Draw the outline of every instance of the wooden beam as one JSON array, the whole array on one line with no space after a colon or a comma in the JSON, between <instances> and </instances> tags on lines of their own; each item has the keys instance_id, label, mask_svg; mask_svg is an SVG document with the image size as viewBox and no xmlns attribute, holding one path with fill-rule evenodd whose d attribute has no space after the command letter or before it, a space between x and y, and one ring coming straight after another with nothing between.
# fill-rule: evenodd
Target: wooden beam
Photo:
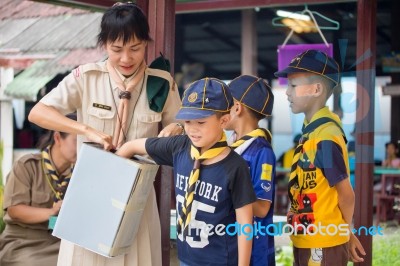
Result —
<instances>
[{"instance_id":1,"label":"wooden beam","mask_svg":"<svg viewBox=\"0 0 400 266\"><path fill-rule=\"evenodd\" d=\"M368 228L373 225L373 182L374 160L373 154L374 146L374 104L375 100L376 38L376 18L377 0L358 0L357 7L357 59L361 62L356 66L357 88L357 98L359 102L359 106L356 112L356 150L355 189L356 197L354 217L354 225L355 229L364 226ZM358 237L364 248L367 254L364 259L364 262L356 265L372 265L372 236L359 235Z\"/></svg>"},{"instance_id":2,"label":"wooden beam","mask_svg":"<svg viewBox=\"0 0 400 266\"><path fill-rule=\"evenodd\" d=\"M35 60L29 59L10 59L0 58L0 67L9 68L21 69L25 69L29 67L34 61Z\"/></svg>"},{"instance_id":3,"label":"wooden beam","mask_svg":"<svg viewBox=\"0 0 400 266\"><path fill-rule=\"evenodd\" d=\"M183 13L203 12L210 11L223 11L239 9L245 9L261 7L284 6L294 5L315 4L333 3L350 2L355 2L355 0L310 0L306 1L302 0L245 0L247 1L239 0L202 0L204 1L181 2L176 3L176 14Z\"/></svg>"}]
</instances>

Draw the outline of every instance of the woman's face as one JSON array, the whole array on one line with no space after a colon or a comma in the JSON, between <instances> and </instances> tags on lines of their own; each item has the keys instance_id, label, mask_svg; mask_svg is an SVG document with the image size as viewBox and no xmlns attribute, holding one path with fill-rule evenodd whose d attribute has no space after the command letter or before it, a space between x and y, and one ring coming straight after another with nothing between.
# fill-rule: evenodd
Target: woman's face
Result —
<instances>
[{"instance_id":1,"label":"woman's face","mask_svg":"<svg viewBox=\"0 0 400 266\"><path fill-rule=\"evenodd\" d=\"M72 164L76 162L77 156L77 138L75 134L69 134L64 138L60 137L60 142L59 149L60 147L60 152L66 161L70 162Z\"/></svg>"},{"instance_id":2,"label":"woman's face","mask_svg":"<svg viewBox=\"0 0 400 266\"><path fill-rule=\"evenodd\" d=\"M107 42L106 46L106 50L109 58L108 59L111 64L123 75L126 77L128 77L134 74L144 60L147 43L146 41L139 40L135 37L129 41L125 44L123 44L123 40L119 39L114 42Z\"/></svg>"}]
</instances>

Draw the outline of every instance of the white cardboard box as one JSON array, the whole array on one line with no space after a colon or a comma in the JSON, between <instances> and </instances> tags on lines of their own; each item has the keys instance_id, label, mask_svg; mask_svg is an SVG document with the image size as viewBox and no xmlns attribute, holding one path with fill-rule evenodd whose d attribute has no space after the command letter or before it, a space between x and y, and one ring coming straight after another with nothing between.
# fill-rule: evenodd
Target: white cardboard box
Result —
<instances>
[{"instance_id":1,"label":"white cardboard box","mask_svg":"<svg viewBox=\"0 0 400 266\"><path fill-rule=\"evenodd\" d=\"M77 162L73 171L72 177L53 231L53 235L59 238L67 240L82 247L107 257L112 257L124 254L128 251L137 233L139 225L148 196L153 184L159 166L148 162L126 159L109 152L84 143L80 149Z\"/></svg>"}]
</instances>

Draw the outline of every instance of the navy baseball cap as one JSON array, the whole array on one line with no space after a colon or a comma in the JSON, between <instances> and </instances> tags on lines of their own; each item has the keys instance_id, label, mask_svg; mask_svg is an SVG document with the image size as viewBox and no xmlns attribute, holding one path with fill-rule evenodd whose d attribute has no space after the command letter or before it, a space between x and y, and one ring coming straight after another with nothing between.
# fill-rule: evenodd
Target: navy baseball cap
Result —
<instances>
[{"instance_id":1,"label":"navy baseball cap","mask_svg":"<svg viewBox=\"0 0 400 266\"><path fill-rule=\"evenodd\" d=\"M271 116L272 112L274 100L274 96L270 87L264 79L257 77L249 75L243 75L236 78L229 83L229 88L233 98L248 108L256 112L266 116Z\"/></svg>"},{"instance_id":2,"label":"navy baseball cap","mask_svg":"<svg viewBox=\"0 0 400 266\"><path fill-rule=\"evenodd\" d=\"M227 85L221 80L214 78L205 78L192 82L190 85L184 92L180 109L176 115L176 119L183 120L191 120L209 117L217 112L228 112L233 104L233 99Z\"/></svg>"},{"instance_id":3,"label":"navy baseball cap","mask_svg":"<svg viewBox=\"0 0 400 266\"><path fill-rule=\"evenodd\" d=\"M280 71L274 73L276 77L280 77L287 78L288 74L297 73L311 73L320 75L332 81L338 86L339 80L339 65L334 59L330 57L325 53L318 50L307 50L293 58L288 67Z\"/></svg>"}]
</instances>

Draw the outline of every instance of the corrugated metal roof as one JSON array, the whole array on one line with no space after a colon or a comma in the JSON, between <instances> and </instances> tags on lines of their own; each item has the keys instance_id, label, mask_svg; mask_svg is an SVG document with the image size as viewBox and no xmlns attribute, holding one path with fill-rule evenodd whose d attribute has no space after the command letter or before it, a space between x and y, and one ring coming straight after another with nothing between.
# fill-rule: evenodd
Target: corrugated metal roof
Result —
<instances>
[{"instance_id":1,"label":"corrugated metal roof","mask_svg":"<svg viewBox=\"0 0 400 266\"><path fill-rule=\"evenodd\" d=\"M37 97L38 91L42 88L52 79L58 74L56 73L42 73L39 75L35 73L40 71L48 62L42 60L38 60L31 66L16 77L10 84L8 84L5 90L5 94L11 96L15 98L19 98L24 99L28 101L36 101Z\"/></svg>"},{"instance_id":2,"label":"corrugated metal roof","mask_svg":"<svg viewBox=\"0 0 400 266\"><path fill-rule=\"evenodd\" d=\"M56 5L52 5L44 3L22 0L1 0L0 9L0 20L11 18L11 19L28 18L36 17L57 16L63 14L77 14L88 13L88 11L80 9L75 9L63 6Z\"/></svg>"},{"instance_id":3,"label":"corrugated metal roof","mask_svg":"<svg viewBox=\"0 0 400 266\"><path fill-rule=\"evenodd\" d=\"M13 49L17 49L21 52L16 55L55 55L54 59L43 60L37 61L18 75L7 87L5 91L6 94L17 98L23 98L30 101L36 101L37 92L49 81L58 74L63 74L70 71L78 65L90 62L95 62L105 58L105 53L96 47L99 28L102 13L88 11L22 0L2 0L0 4L0 50Z\"/></svg>"},{"instance_id":4,"label":"corrugated metal roof","mask_svg":"<svg viewBox=\"0 0 400 266\"><path fill-rule=\"evenodd\" d=\"M104 59L104 53L95 47L94 49L78 49L60 52L57 57L51 60L38 60L25 70L15 77L13 81L6 86L5 93L7 95L16 98L21 98L30 101L37 101L37 95L40 89L41 89L52 79L57 75L69 72L78 65L86 63L90 61L99 61Z\"/></svg>"}]
</instances>

